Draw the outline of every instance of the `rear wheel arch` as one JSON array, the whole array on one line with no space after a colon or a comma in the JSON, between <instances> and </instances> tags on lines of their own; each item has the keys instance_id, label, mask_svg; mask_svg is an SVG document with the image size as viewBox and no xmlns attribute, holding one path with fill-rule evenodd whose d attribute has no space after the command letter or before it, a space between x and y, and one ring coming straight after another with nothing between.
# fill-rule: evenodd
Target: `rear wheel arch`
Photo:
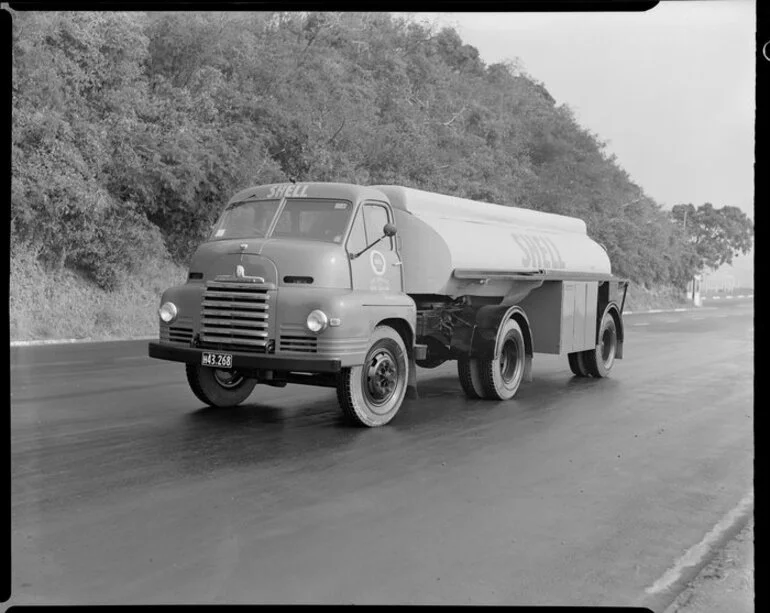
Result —
<instances>
[{"instance_id":1,"label":"rear wheel arch","mask_svg":"<svg viewBox=\"0 0 770 613\"><path fill-rule=\"evenodd\" d=\"M618 352L616 358L622 359L622 352L624 336L622 309L625 303L625 298L627 291L627 281L619 280L599 281L597 296L596 325L596 334L595 341L598 345L599 339L599 331L604 315L608 310L613 309L613 315L617 330Z\"/></svg>"},{"instance_id":2,"label":"rear wheel arch","mask_svg":"<svg viewBox=\"0 0 770 613\"><path fill-rule=\"evenodd\" d=\"M617 342L616 359L622 359L623 352L624 332L623 318L620 313L620 306L615 302L613 301L608 303L601 316L597 318L596 341L597 345L599 342L599 335L601 323L604 317L604 314L609 313L613 318L615 322L617 334Z\"/></svg>"},{"instance_id":3,"label":"rear wheel arch","mask_svg":"<svg viewBox=\"0 0 770 613\"><path fill-rule=\"evenodd\" d=\"M512 319L519 325L524 339L525 351L525 361L524 381L531 381L531 372L534 349L531 327L525 312L518 304L510 307L490 306L481 307L477 313L476 320L477 326L487 333L474 335L474 344L472 352L480 357L493 357L505 322Z\"/></svg>"},{"instance_id":4,"label":"rear wheel arch","mask_svg":"<svg viewBox=\"0 0 770 613\"><path fill-rule=\"evenodd\" d=\"M524 337L526 353L530 358L534 355L533 342L530 324L525 312L518 307L517 310L510 316L518 322L522 330Z\"/></svg>"},{"instance_id":5,"label":"rear wheel arch","mask_svg":"<svg viewBox=\"0 0 770 613\"><path fill-rule=\"evenodd\" d=\"M510 316L510 318L515 320L520 326L524 339L526 359L525 360L525 366L523 378L524 381L532 381L532 363L534 352L534 348L531 327L525 312L519 307L513 307L514 310Z\"/></svg>"},{"instance_id":6,"label":"rear wheel arch","mask_svg":"<svg viewBox=\"0 0 770 613\"><path fill-rule=\"evenodd\" d=\"M613 309L608 307L603 314L602 319L598 327L597 339L595 348L582 352L583 365L587 373L594 377L603 378L609 375L617 356L618 340L618 332L617 315Z\"/></svg>"}]
</instances>

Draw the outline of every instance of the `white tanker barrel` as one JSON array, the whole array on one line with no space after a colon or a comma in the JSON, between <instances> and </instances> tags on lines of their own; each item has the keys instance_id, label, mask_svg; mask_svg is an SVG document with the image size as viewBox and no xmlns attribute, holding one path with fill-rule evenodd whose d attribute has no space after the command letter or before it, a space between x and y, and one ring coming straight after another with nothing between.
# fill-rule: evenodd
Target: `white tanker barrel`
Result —
<instances>
[{"instance_id":1,"label":"white tanker barrel","mask_svg":"<svg viewBox=\"0 0 770 613\"><path fill-rule=\"evenodd\" d=\"M576 218L524 209L480 202L398 186L372 186L386 195L394 208L401 245L401 256L404 263L405 291L410 294L502 296L510 295L514 285L529 277L555 279L577 278L601 280L611 278L610 260L604 249L587 235L585 221Z\"/></svg>"}]
</instances>

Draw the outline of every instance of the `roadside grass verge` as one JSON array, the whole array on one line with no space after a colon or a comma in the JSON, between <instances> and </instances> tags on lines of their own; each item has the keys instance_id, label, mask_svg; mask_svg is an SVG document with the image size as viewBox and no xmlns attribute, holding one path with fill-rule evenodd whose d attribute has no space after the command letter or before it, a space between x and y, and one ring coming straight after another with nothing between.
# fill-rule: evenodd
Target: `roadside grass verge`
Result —
<instances>
[{"instance_id":1,"label":"roadside grass verge","mask_svg":"<svg viewBox=\"0 0 770 613\"><path fill-rule=\"evenodd\" d=\"M11 255L9 315L10 341L83 338L99 339L122 338L157 334L157 311L161 294L166 288L184 281L187 270L168 261L147 261L138 274L123 279L118 289L110 292L102 290L78 273L65 269L53 275L44 271L31 254L20 252Z\"/></svg>"},{"instance_id":2,"label":"roadside grass verge","mask_svg":"<svg viewBox=\"0 0 770 613\"><path fill-rule=\"evenodd\" d=\"M662 286L647 288L641 285L631 282L629 286L624 307L624 311L645 311L653 309L667 309L687 307L693 307L692 302L687 300L686 294L684 291L668 286Z\"/></svg>"}]
</instances>

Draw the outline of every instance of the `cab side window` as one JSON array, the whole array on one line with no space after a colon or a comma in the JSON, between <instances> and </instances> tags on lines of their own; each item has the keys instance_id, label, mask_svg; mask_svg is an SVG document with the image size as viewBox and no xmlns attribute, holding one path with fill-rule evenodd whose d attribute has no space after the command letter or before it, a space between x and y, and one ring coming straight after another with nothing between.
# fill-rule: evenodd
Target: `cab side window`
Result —
<instances>
[{"instance_id":1,"label":"cab side window","mask_svg":"<svg viewBox=\"0 0 770 613\"><path fill-rule=\"evenodd\" d=\"M367 244L370 244L382 236L385 224L389 223L388 212L384 206L376 204L367 203L363 208L366 230ZM393 238L385 238L378 245L385 249L389 249L393 250Z\"/></svg>"},{"instance_id":2,"label":"cab side window","mask_svg":"<svg viewBox=\"0 0 770 613\"><path fill-rule=\"evenodd\" d=\"M363 250L368 244L365 231L363 217L363 211L359 211L355 218L354 222L352 226L347 245L348 245L348 253L357 253Z\"/></svg>"}]
</instances>

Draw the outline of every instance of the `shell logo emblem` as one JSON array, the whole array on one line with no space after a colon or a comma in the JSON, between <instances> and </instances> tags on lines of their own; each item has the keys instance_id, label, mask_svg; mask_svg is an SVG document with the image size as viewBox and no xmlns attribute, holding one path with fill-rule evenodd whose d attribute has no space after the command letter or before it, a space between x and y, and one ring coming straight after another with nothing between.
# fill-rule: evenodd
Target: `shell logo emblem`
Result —
<instances>
[{"instance_id":1,"label":"shell logo emblem","mask_svg":"<svg viewBox=\"0 0 770 613\"><path fill-rule=\"evenodd\" d=\"M383 254L379 251L373 250L370 254L370 263L373 271L376 275L381 276L385 274L386 270L387 263L385 258Z\"/></svg>"}]
</instances>

